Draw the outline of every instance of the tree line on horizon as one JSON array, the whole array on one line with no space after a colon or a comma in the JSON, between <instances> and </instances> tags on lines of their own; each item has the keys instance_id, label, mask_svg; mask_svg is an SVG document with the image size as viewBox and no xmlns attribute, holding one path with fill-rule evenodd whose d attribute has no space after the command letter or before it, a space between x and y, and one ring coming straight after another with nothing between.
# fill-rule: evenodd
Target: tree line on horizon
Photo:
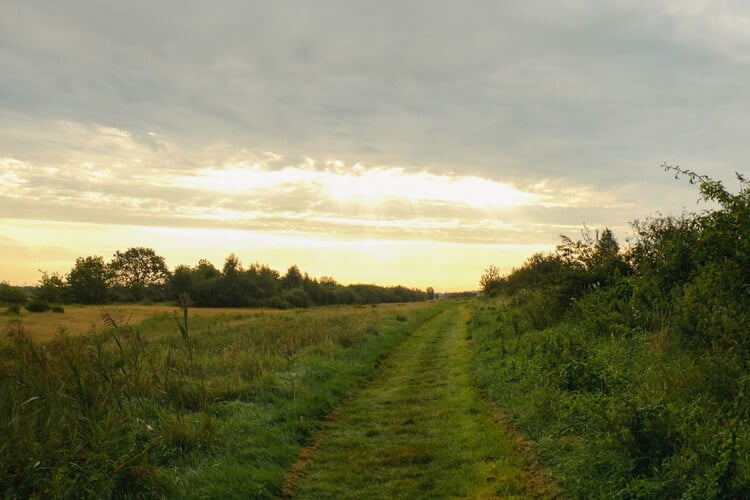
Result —
<instances>
[{"instance_id":1,"label":"tree line on horizon","mask_svg":"<svg viewBox=\"0 0 750 500\"><path fill-rule=\"evenodd\" d=\"M423 301L435 298L434 290L430 287L425 290L395 286L388 287L371 284L358 284L342 285L330 277L313 278L293 264L283 275L269 266L256 263L245 268L235 254L229 254L220 270L207 260L201 259L196 266L180 265L170 272L163 257L150 248L132 247L123 252L117 251L109 263L101 256L78 257L68 274L42 272L42 276L30 297L22 290L0 282L0 302L24 306L31 311L41 312L62 304L97 304L139 302L154 303L170 301L185 303L198 307L271 307L280 309L321 305L389 303Z\"/></svg>"}]
</instances>

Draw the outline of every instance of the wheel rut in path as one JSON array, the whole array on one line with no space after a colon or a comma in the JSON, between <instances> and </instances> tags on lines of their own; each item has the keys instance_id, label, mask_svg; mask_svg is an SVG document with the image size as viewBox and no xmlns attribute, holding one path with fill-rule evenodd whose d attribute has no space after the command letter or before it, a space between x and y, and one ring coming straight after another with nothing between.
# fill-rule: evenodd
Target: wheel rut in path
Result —
<instances>
[{"instance_id":1,"label":"wheel rut in path","mask_svg":"<svg viewBox=\"0 0 750 500\"><path fill-rule=\"evenodd\" d=\"M471 354L465 326L468 313L465 307L457 304L421 326L391 354L373 380L339 408L316 440L316 444L303 452L298 463L289 473L284 491L284 497L311 498L532 498L559 496L559 491L548 481L529 476L533 463L519 448L516 437L499 423L472 383L470 372Z\"/></svg>"}]
</instances>

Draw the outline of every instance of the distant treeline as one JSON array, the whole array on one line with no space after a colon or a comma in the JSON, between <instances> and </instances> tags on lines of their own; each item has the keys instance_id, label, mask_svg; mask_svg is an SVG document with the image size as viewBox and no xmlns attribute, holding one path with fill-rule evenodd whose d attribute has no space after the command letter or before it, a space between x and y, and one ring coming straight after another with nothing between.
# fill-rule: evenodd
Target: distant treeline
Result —
<instances>
[{"instance_id":1,"label":"distant treeline","mask_svg":"<svg viewBox=\"0 0 750 500\"><path fill-rule=\"evenodd\" d=\"M117 251L109 263L100 256L79 257L69 273L63 276L44 272L31 297L19 289L0 282L0 303L24 306L33 311L43 311L60 304L97 304L121 302L161 302L168 301L185 302L198 307L265 307L282 308L342 304L368 304L421 301L435 298L432 287L425 291L398 286L386 287L369 284L340 285L331 277L312 278L293 264L283 275L265 265L253 264L245 268L234 254L228 255L221 270L206 260L200 260L196 266L180 265L170 272L163 258L150 248L134 247L123 252Z\"/></svg>"}]
</instances>

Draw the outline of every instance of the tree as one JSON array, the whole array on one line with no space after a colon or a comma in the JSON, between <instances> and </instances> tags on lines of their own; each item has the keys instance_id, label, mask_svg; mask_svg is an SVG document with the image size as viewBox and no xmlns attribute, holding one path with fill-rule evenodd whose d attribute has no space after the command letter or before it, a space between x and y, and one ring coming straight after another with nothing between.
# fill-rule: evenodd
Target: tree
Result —
<instances>
[{"instance_id":1,"label":"tree","mask_svg":"<svg viewBox=\"0 0 750 500\"><path fill-rule=\"evenodd\" d=\"M0 284L0 303L4 304L23 305L28 298L26 294L23 290L17 287L13 287L8 283L3 280Z\"/></svg>"},{"instance_id":2,"label":"tree","mask_svg":"<svg viewBox=\"0 0 750 500\"><path fill-rule=\"evenodd\" d=\"M599 236L595 244L594 256L593 258L596 263L600 263L617 257L619 253L619 245L613 233L609 228L605 228Z\"/></svg>"},{"instance_id":3,"label":"tree","mask_svg":"<svg viewBox=\"0 0 750 500\"><path fill-rule=\"evenodd\" d=\"M108 288L107 284L108 278L108 272L102 256L90 256L85 258L81 257L77 258L75 265L67 276L67 280L73 296L74 301L83 304L96 304L105 302Z\"/></svg>"},{"instance_id":4,"label":"tree","mask_svg":"<svg viewBox=\"0 0 750 500\"><path fill-rule=\"evenodd\" d=\"M63 278L57 273L50 274L45 271L41 271L42 275L35 293L35 298L46 302L50 304L61 303L65 302L68 288Z\"/></svg>"},{"instance_id":5,"label":"tree","mask_svg":"<svg viewBox=\"0 0 750 500\"><path fill-rule=\"evenodd\" d=\"M205 259L201 259L193 270L190 296L197 306L219 306L219 289L221 277L221 272L212 263Z\"/></svg>"},{"instance_id":6,"label":"tree","mask_svg":"<svg viewBox=\"0 0 750 500\"><path fill-rule=\"evenodd\" d=\"M500 290L502 279L499 268L494 265L490 265L485 271L480 280L480 285L483 293L488 296L496 295Z\"/></svg>"},{"instance_id":7,"label":"tree","mask_svg":"<svg viewBox=\"0 0 750 500\"><path fill-rule=\"evenodd\" d=\"M168 282L168 287L170 298L177 299L184 294L190 295L193 288L193 275L194 271L187 265L178 265L174 270L171 275Z\"/></svg>"},{"instance_id":8,"label":"tree","mask_svg":"<svg viewBox=\"0 0 750 500\"><path fill-rule=\"evenodd\" d=\"M164 285L169 273L163 257L156 255L153 249L142 247L133 247L123 252L117 251L109 265L114 284L129 290L133 299L142 300L146 288Z\"/></svg>"},{"instance_id":9,"label":"tree","mask_svg":"<svg viewBox=\"0 0 750 500\"><path fill-rule=\"evenodd\" d=\"M247 305L248 298L245 283L245 273L241 263L235 254L231 253L226 259L224 265L220 282L220 299L221 305L231 307L238 307Z\"/></svg>"},{"instance_id":10,"label":"tree","mask_svg":"<svg viewBox=\"0 0 750 500\"><path fill-rule=\"evenodd\" d=\"M565 235L560 235L562 242L556 246L556 255L564 265L572 269L584 271L590 268L595 250L596 243L599 238L598 231L594 236L585 224L581 231L582 239L574 241L569 237Z\"/></svg>"},{"instance_id":11,"label":"tree","mask_svg":"<svg viewBox=\"0 0 750 500\"><path fill-rule=\"evenodd\" d=\"M281 285L283 289L290 289L295 288L301 286L303 279L303 277L299 269L296 265L292 265L294 266L289 267L286 274L281 278Z\"/></svg>"}]
</instances>

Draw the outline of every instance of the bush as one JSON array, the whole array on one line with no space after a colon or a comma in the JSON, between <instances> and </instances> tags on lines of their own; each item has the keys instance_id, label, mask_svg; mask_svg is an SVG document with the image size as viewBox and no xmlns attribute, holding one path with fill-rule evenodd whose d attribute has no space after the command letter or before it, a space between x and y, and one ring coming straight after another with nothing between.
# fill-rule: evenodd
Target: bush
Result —
<instances>
[{"instance_id":1,"label":"bush","mask_svg":"<svg viewBox=\"0 0 750 500\"><path fill-rule=\"evenodd\" d=\"M299 307L303 308L310 307L312 304L310 297L303 289L299 288L295 288L293 289L284 291L282 295L282 299L294 307Z\"/></svg>"},{"instance_id":2,"label":"bush","mask_svg":"<svg viewBox=\"0 0 750 500\"><path fill-rule=\"evenodd\" d=\"M38 298L34 298L26 305L26 309L30 312L38 313L45 312L50 310L50 306L48 302L44 300Z\"/></svg>"},{"instance_id":3,"label":"bush","mask_svg":"<svg viewBox=\"0 0 750 500\"><path fill-rule=\"evenodd\" d=\"M10 305L6 310L6 314L11 315L20 315L21 311L19 305Z\"/></svg>"},{"instance_id":4,"label":"bush","mask_svg":"<svg viewBox=\"0 0 750 500\"><path fill-rule=\"evenodd\" d=\"M283 299L279 295L275 295L262 302L262 305L272 308L283 310L288 309L291 305Z\"/></svg>"},{"instance_id":5,"label":"bush","mask_svg":"<svg viewBox=\"0 0 750 500\"><path fill-rule=\"evenodd\" d=\"M660 217L633 223L636 234L627 253L621 257L612 235L595 239L584 233L584 241L575 242L565 237L556 254L535 256L504 280L502 309L476 308L468 327L475 347L475 374L491 399L511 410L518 425L538 442L540 455L553 467L555 474L574 498L746 498L750 480L750 308L750 181L739 175L740 193L730 194L721 183L675 167L674 172L700 184L701 197L718 205L715 210L675 217Z\"/></svg>"}]
</instances>

